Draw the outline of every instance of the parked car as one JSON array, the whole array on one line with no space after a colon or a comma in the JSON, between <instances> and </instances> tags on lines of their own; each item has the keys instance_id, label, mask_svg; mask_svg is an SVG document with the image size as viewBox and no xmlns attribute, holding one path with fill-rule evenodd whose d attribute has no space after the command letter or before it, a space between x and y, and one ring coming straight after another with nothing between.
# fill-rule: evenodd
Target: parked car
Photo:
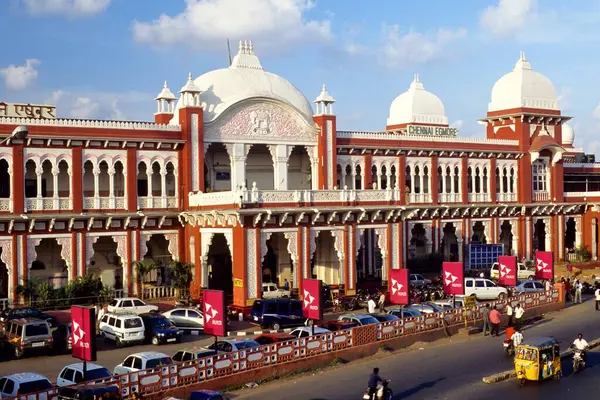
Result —
<instances>
[{"instance_id":1,"label":"parked car","mask_svg":"<svg viewBox=\"0 0 600 400\"><path fill-rule=\"evenodd\" d=\"M251 322L259 324L264 329L270 328L276 330L286 327L291 327L303 325L307 319L302 316L302 304L300 300L282 299L269 299L265 300L255 300L250 313Z\"/></svg>"},{"instance_id":2,"label":"parked car","mask_svg":"<svg viewBox=\"0 0 600 400\"><path fill-rule=\"evenodd\" d=\"M526 280L514 287L513 292L516 294L525 293L529 293L542 292L546 290L544 284L538 281L530 280Z\"/></svg>"},{"instance_id":3,"label":"parked car","mask_svg":"<svg viewBox=\"0 0 600 400\"><path fill-rule=\"evenodd\" d=\"M175 308L167 311L162 314L172 322L176 327L180 329L191 330L203 330L204 326L204 317L202 311L196 308L186 308L183 307L179 308Z\"/></svg>"},{"instance_id":4,"label":"parked car","mask_svg":"<svg viewBox=\"0 0 600 400\"><path fill-rule=\"evenodd\" d=\"M431 302L446 309L461 308L465 306L465 303L464 296L460 295L456 295L453 300L449 299L437 300Z\"/></svg>"},{"instance_id":5,"label":"parked car","mask_svg":"<svg viewBox=\"0 0 600 400\"><path fill-rule=\"evenodd\" d=\"M133 297L128 297L126 298L113 299L108 305L107 310L110 313L122 313L139 314L153 312L158 312L158 307L154 305L150 305L145 303L141 300L137 298Z\"/></svg>"},{"instance_id":6,"label":"parked car","mask_svg":"<svg viewBox=\"0 0 600 400\"><path fill-rule=\"evenodd\" d=\"M313 332L313 327L300 327L295 329L290 332L290 334L296 338L303 338L312 336L314 331L314 335L318 335L330 333L332 332L327 329L315 326Z\"/></svg>"},{"instance_id":7,"label":"parked car","mask_svg":"<svg viewBox=\"0 0 600 400\"><path fill-rule=\"evenodd\" d=\"M278 288L275 283L262 283L262 299L283 298L290 298L290 291Z\"/></svg>"},{"instance_id":8,"label":"parked car","mask_svg":"<svg viewBox=\"0 0 600 400\"><path fill-rule=\"evenodd\" d=\"M464 282L465 292L465 296L475 295L478 300L489 300L502 299L508 297L508 292L506 288L498 286L495 283L488 279L482 278L465 278Z\"/></svg>"},{"instance_id":9,"label":"parked car","mask_svg":"<svg viewBox=\"0 0 600 400\"><path fill-rule=\"evenodd\" d=\"M288 341L297 339L296 337L288 333L279 332L277 333L268 333L260 335L254 338L254 340L261 345L271 344L275 343Z\"/></svg>"},{"instance_id":10,"label":"parked car","mask_svg":"<svg viewBox=\"0 0 600 400\"><path fill-rule=\"evenodd\" d=\"M407 307L403 308L398 308L388 309L388 313L396 316L402 319L405 318L409 318L421 316L423 314L419 311L414 309L411 309L410 307Z\"/></svg>"},{"instance_id":11,"label":"parked car","mask_svg":"<svg viewBox=\"0 0 600 400\"><path fill-rule=\"evenodd\" d=\"M69 323L64 325L60 325L52 332L53 342L53 348L56 353L67 353L72 351L72 325L73 324Z\"/></svg>"},{"instance_id":12,"label":"parked car","mask_svg":"<svg viewBox=\"0 0 600 400\"><path fill-rule=\"evenodd\" d=\"M349 321L357 323L360 326L372 324L378 324L379 322L377 319L370 315L366 314L347 314L338 317L338 320L343 321Z\"/></svg>"},{"instance_id":13,"label":"parked car","mask_svg":"<svg viewBox=\"0 0 600 400\"><path fill-rule=\"evenodd\" d=\"M53 386L49 379L37 373L18 373L5 376L0 379L0 397L4 398L8 398L25 395L51 389Z\"/></svg>"},{"instance_id":14,"label":"parked car","mask_svg":"<svg viewBox=\"0 0 600 400\"><path fill-rule=\"evenodd\" d=\"M410 274L409 279L409 284L413 286L418 287L426 286L432 283L431 280L424 278L422 275L418 274Z\"/></svg>"},{"instance_id":15,"label":"parked car","mask_svg":"<svg viewBox=\"0 0 600 400\"><path fill-rule=\"evenodd\" d=\"M53 339L50 325L47 321L33 318L22 318L20 319L12 319L5 325L2 334L5 344L13 347L14 354L17 359L22 358L24 355L34 353L49 353L53 348Z\"/></svg>"},{"instance_id":16,"label":"parked car","mask_svg":"<svg viewBox=\"0 0 600 400\"><path fill-rule=\"evenodd\" d=\"M145 341L151 341L152 345L157 345L175 342L180 343L182 338L182 331L177 328L170 320L161 314L157 313L145 313L139 315L143 322L145 331L144 332Z\"/></svg>"},{"instance_id":17,"label":"parked car","mask_svg":"<svg viewBox=\"0 0 600 400\"><path fill-rule=\"evenodd\" d=\"M90 386L83 384L79 384L71 386L61 387L58 390L58 399L63 400L79 400L108 399L121 399L120 387L115 384L101 384Z\"/></svg>"},{"instance_id":18,"label":"parked car","mask_svg":"<svg viewBox=\"0 0 600 400\"><path fill-rule=\"evenodd\" d=\"M373 317L380 323L385 322L390 322L395 321L401 319L397 316L392 314L387 313L377 313L375 314L369 314Z\"/></svg>"},{"instance_id":19,"label":"parked car","mask_svg":"<svg viewBox=\"0 0 600 400\"><path fill-rule=\"evenodd\" d=\"M444 311L443 307L437 305L433 303L425 302L427 303L417 303L409 305L410 309L418 311L422 314L430 314Z\"/></svg>"},{"instance_id":20,"label":"parked car","mask_svg":"<svg viewBox=\"0 0 600 400\"><path fill-rule=\"evenodd\" d=\"M204 348L205 347L198 347L196 348L183 349L178 351L173 355L172 360L175 362L180 362L193 361L202 358L216 355L218 351Z\"/></svg>"},{"instance_id":21,"label":"parked car","mask_svg":"<svg viewBox=\"0 0 600 400\"><path fill-rule=\"evenodd\" d=\"M143 343L145 339L145 328L142 320L137 314L119 314L107 313L100 319L99 328L100 335L103 339L115 341L116 345L119 346L138 343Z\"/></svg>"},{"instance_id":22,"label":"parked car","mask_svg":"<svg viewBox=\"0 0 600 400\"><path fill-rule=\"evenodd\" d=\"M194 391L190 393L190 395L189 400L225 400L227 399L224 395L219 392L210 390L197 390L199 391Z\"/></svg>"},{"instance_id":23,"label":"parked car","mask_svg":"<svg viewBox=\"0 0 600 400\"><path fill-rule=\"evenodd\" d=\"M65 366L57 376L56 385L60 387L78 384L84 382L83 371L83 363L76 363ZM102 383L110 381L113 379L113 375L107 368L91 363L87 363L86 370L86 376L85 381L93 381L96 383Z\"/></svg>"},{"instance_id":24,"label":"parked car","mask_svg":"<svg viewBox=\"0 0 600 400\"><path fill-rule=\"evenodd\" d=\"M217 353L227 353L251 348L260 347L260 344L253 340L226 339L218 341L207 347L208 349L217 351Z\"/></svg>"},{"instance_id":25,"label":"parked car","mask_svg":"<svg viewBox=\"0 0 600 400\"><path fill-rule=\"evenodd\" d=\"M171 365L173 362L170 356L163 353L148 351L146 352L141 352L135 353L129 356L121 363L114 367L114 374L126 374L131 372L142 371L142 370L159 368L165 365Z\"/></svg>"},{"instance_id":26,"label":"parked car","mask_svg":"<svg viewBox=\"0 0 600 400\"><path fill-rule=\"evenodd\" d=\"M360 325L355 321L348 321L332 320L330 321L326 321L317 325L320 327L328 330L333 332L353 328Z\"/></svg>"},{"instance_id":27,"label":"parked car","mask_svg":"<svg viewBox=\"0 0 600 400\"><path fill-rule=\"evenodd\" d=\"M519 262L517 265L517 280L521 281L522 280L530 280L535 278L535 270L527 268L525 264ZM490 269L490 278L495 279L499 279L499 263L493 263Z\"/></svg>"},{"instance_id":28,"label":"parked car","mask_svg":"<svg viewBox=\"0 0 600 400\"><path fill-rule=\"evenodd\" d=\"M0 322L5 324L9 321L14 319L29 318L34 318L44 320L48 322L52 328L57 326L57 322L55 317L42 312L33 307L17 307L11 309L3 310L0 314Z\"/></svg>"}]
</instances>

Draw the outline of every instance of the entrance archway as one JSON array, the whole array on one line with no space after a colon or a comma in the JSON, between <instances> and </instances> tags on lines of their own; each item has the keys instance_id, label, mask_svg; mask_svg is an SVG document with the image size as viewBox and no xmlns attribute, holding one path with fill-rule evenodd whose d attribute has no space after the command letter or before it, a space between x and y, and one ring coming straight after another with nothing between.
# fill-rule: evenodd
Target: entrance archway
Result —
<instances>
[{"instance_id":1,"label":"entrance archway","mask_svg":"<svg viewBox=\"0 0 600 400\"><path fill-rule=\"evenodd\" d=\"M248 188L252 188L256 181L256 187L260 190L274 190L274 170L273 159L269 150L265 144L254 144L249 151L246 162L246 179Z\"/></svg>"},{"instance_id":2,"label":"entrance archway","mask_svg":"<svg viewBox=\"0 0 600 400\"><path fill-rule=\"evenodd\" d=\"M379 246L379 238L376 229L370 228L361 230L360 241L357 240L356 244L358 251L356 262L357 284L359 289L365 289L371 291L381 288L383 262L383 258L381 250Z\"/></svg>"},{"instance_id":3,"label":"entrance archway","mask_svg":"<svg viewBox=\"0 0 600 400\"><path fill-rule=\"evenodd\" d=\"M500 238L499 236L500 241L503 245L504 255L513 255L513 240L512 225L508 220L504 220L500 227Z\"/></svg>"},{"instance_id":4,"label":"entrance archway","mask_svg":"<svg viewBox=\"0 0 600 400\"><path fill-rule=\"evenodd\" d=\"M568 253L574 251L576 247L576 223L575 218L569 217L566 222L565 237L565 247Z\"/></svg>"},{"instance_id":5,"label":"entrance archway","mask_svg":"<svg viewBox=\"0 0 600 400\"><path fill-rule=\"evenodd\" d=\"M117 252L117 244L112 236L101 236L97 237L87 238L94 241L92 247L93 251L93 255L90 260L88 269L88 273L100 278L103 285L119 290L123 289L123 268L122 261Z\"/></svg>"},{"instance_id":6,"label":"entrance archway","mask_svg":"<svg viewBox=\"0 0 600 400\"><path fill-rule=\"evenodd\" d=\"M11 297L9 290L9 279L8 268L6 264L2 262L0 257L0 299L7 299ZM0 254L5 251L3 247L0 247Z\"/></svg>"},{"instance_id":7,"label":"entrance archway","mask_svg":"<svg viewBox=\"0 0 600 400\"><path fill-rule=\"evenodd\" d=\"M266 242L267 251L262 261L262 282L266 283L271 282L275 283L282 288L286 279L289 283L293 288L294 268L293 262L288 250L288 240L282 232L274 232Z\"/></svg>"},{"instance_id":8,"label":"entrance archway","mask_svg":"<svg viewBox=\"0 0 600 400\"><path fill-rule=\"evenodd\" d=\"M534 225L533 249L535 251L546 251L546 224L542 219L538 219Z\"/></svg>"},{"instance_id":9,"label":"entrance archway","mask_svg":"<svg viewBox=\"0 0 600 400\"><path fill-rule=\"evenodd\" d=\"M442 239L440 244L441 252L443 256L445 261L459 261L459 253L458 238L456 234L456 228L452 222L449 222L444 225L442 233Z\"/></svg>"},{"instance_id":10,"label":"entrance archway","mask_svg":"<svg viewBox=\"0 0 600 400\"><path fill-rule=\"evenodd\" d=\"M487 239L485 231L485 226L483 222L482 221L478 221L473 225L472 230L473 234L471 238L471 243L487 244Z\"/></svg>"},{"instance_id":11,"label":"entrance archway","mask_svg":"<svg viewBox=\"0 0 600 400\"><path fill-rule=\"evenodd\" d=\"M61 254L63 249L55 238L43 238L35 248L36 257L30 267L30 279L40 282L49 282L55 288L59 288L65 286L68 281L68 267Z\"/></svg>"},{"instance_id":12,"label":"entrance archway","mask_svg":"<svg viewBox=\"0 0 600 400\"><path fill-rule=\"evenodd\" d=\"M425 256L428 252L428 236L424 224L420 223L415 223L411 231L411 238L409 242L409 247L408 258L413 259Z\"/></svg>"},{"instance_id":13,"label":"entrance archway","mask_svg":"<svg viewBox=\"0 0 600 400\"><path fill-rule=\"evenodd\" d=\"M337 285L341 283L341 278L340 269L341 265L335 246L335 239L331 231L319 231L315 240L316 247L311 260L311 270L312 278L321 280L328 285Z\"/></svg>"},{"instance_id":14,"label":"entrance archway","mask_svg":"<svg viewBox=\"0 0 600 400\"><path fill-rule=\"evenodd\" d=\"M214 233L207 255L208 289L223 290L229 303L233 298L233 270L231 253L224 233Z\"/></svg>"},{"instance_id":15,"label":"entrance archway","mask_svg":"<svg viewBox=\"0 0 600 400\"><path fill-rule=\"evenodd\" d=\"M144 238L146 251L143 257L144 263L148 265L154 265L156 268L151 271L145 276L144 283L150 283L159 286L171 286L171 266L173 262L172 254L169 251L169 243L164 234L152 234L149 239L148 237Z\"/></svg>"},{"instance_id":16,"label":"entrance archway","mask_svg":"<svg viewBox=\"0 0 600 400\"><path fill-rule=\"evenodd\" d=\"M311 161L305 146L294 146L288 161L287 167L288 179L288 190L308 190L312 188L312 174Z\"/></svg>"}]
</instances>

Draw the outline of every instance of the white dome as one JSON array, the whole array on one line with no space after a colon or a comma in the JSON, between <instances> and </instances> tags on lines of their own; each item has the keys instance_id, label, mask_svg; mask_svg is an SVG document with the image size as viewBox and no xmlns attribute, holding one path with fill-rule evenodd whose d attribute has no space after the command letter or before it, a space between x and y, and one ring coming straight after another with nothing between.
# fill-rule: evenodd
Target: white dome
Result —
<instances>
[{"instance_id":1,"label":"white dome","mask_svg":"<svg viewBox=\"0 0 600 400\"><path fill-rule=\"evenodd\" d=\"M264 71L257 56L253 52L252 42L240 42L240 50L234 58L230 67L211 71L204 74L194 80L194 84L201 90L200 101L204 109L204 122L210 122L215 120L227 109L240 101L252 98L267 98L277 100L285 103L297 110L309 123L313 123L313 110L311 104L298 88L285 79L275 74ZM179 125L179 118L177 110L170 123ZM177 103L176 110L180 108L181 98Z\"/></svg>"},{"instance_id":2,"label":"white dome","mask_svg":"<svg viewBox=\"0 0 600 400\"><path fill-rule=\"evenodd\" d=\"M574 130L570 125L566 123L562 125L562 145L571 146L573 145L575 137L574 134Z\"/></svg>"},{"instance_id":3,"label":"white dome","mask_svg":"<svg viewBox=\"0 0 600 400\"><path fill-rule=\"evenodd\" d=\"M496 82L492 89L491 100L488 107L489 112L519 108L531 108L551 110L560 110L558 98L555 88L551 81L545 76L533 70L530 63L526 60L524 52L521 52L521 57L517 62L512 72L505 75Z\"/></svg>"},{"instance_id":4,"label":"white dome","mask_svg":"<svg viewBox=\"0 0 600 400\"><path fill-rule=\"evenodd\" d=\"M414 79L407 91L399 95L392 103L390 107L389 116L387 120L387 126L415 123L423 123L444 125L448 125L448 120L445 114L445 109L441 100L434 94L425 90L417 75L415 75Z\"/></svg>"}]
</instances>

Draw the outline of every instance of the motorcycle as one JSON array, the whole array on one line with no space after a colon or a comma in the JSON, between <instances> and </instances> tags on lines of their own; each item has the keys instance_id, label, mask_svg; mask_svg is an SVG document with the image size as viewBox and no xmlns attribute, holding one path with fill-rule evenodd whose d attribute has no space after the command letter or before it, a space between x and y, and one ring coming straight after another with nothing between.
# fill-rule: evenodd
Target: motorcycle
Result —
<instances>
[{"instance_id":1,"label":"motorcycle","mask_svg":"<svg viewBox=\"0 0 600 400\"><path fill-rule=\"evenodd\" d=\"M575 349L573 355L573 372L575 373L579 372L585 368L585 362L582 355L582 351L580 350Z\"/></svg>"},{"instance_id":2,"label":"motorcycle","mask_svg":"<svg viewBox=\"0 0 600 400\"><path fill-rule=\"evenodd\" d=\"M388 386L390 381L389 380L385 380L379 385L378 386L376 395L375 400L391 400L393 397L393 391ZM369 394L369 390L368 387L363 397L363 400L368 400L370 399Z\"/></svg>"},{"instance_id":3,"label":"motorcycle","mask_svg":"<svg viewBox=\"0 0 600 400\"><path fill-rule=\"evenodd\" d=\"M503 346L505 351L508 357L509 356L510 357L514 356L514 345L512 340L510 339L506 339L505 341L504 339Z\"/></svg>"}]
</instances>

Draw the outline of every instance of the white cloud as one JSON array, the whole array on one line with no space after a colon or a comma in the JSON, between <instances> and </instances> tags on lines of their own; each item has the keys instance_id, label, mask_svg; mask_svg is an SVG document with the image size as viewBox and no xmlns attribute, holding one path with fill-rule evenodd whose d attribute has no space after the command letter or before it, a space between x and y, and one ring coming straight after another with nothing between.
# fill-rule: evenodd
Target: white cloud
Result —
<instances>
[{"instance_id":1,"label":"white cloud","mask_svg":"<svg viewBox=\"0 0 600 400\"><path fill-rule=\"evenodd\" d=\"M390 68L401 68L409 65L426 63L438 59L446 57L449 53L448 48L451 44L467 35L467 29L463 28L459 28L455 30L439 29L435 32L429 33L421 33L413 30L403 33L398 25L384 25L382 30L383 40L383 44L380 50L380 59L383 64Z\"/></svg>"},{"instance_id":2,"label":"white cloud","mask_svg":"<svg viewBox=\"0 0 600 400\"><path fill-rule=\"evenodd\" d=\"M133 21L133 36L137 42L160 46L175 44L189 45L194 48L223 48L228 37L233 40L251 39L262 48L277 47L286 47L295 42L329 39L331 35L330 20L305 20L305 13L315 5L312 1L298 0L186 0L186 9L176 16L161 15L158 19L151 22Z\"/></svg>"},{"instance_id":3,"label":"white cloud","mask_svg":"<svg viewBox=\"0 0 600 400\"><path fill-rule=\"evenodd\" d=\"M484 10L480 18L480 25L493 35L499 37L516 35L522 28L526 27L528 20L535 18L536 0L499 0L498 6L491 6Z\"/></svg>"},{"instance_id":4,"label":"white cloud","mask_svg":"<svg viewBox=\"0 0 600 400\"><path fill-rule=\"evenodd\" d=\"M107 9L111 1L112 0L22 0L27 11L33 15L45 15L49 14L56 15L65 15L70 17L89 16L100 13Z\"/></svg>"},{"instance_id":5,"label":"white cloud","mask_svg":"<svg viewBox=\"0 0 600 400\"><path fill-rule=\"evenodd\" d=\"M36 65L40 64L40 61L36 59L27 59L24 65L14 65L12 64L5 68L0 68L0 75L4 80L5 85L9 90L19 91L25 89L35 82L38 76L38 72L35 68Z\"/></svg>"},{"instance_id":6,"label":"white cloud","mask_svg":"<svg viewBox=\"0 0 600 400\"><path fill-rule=\"evenodd\" d=\"M456 120L450 125L453 127L459 130L463 127L464 123L464 121L462 120Z\"/></svg>"}]
</instances>

